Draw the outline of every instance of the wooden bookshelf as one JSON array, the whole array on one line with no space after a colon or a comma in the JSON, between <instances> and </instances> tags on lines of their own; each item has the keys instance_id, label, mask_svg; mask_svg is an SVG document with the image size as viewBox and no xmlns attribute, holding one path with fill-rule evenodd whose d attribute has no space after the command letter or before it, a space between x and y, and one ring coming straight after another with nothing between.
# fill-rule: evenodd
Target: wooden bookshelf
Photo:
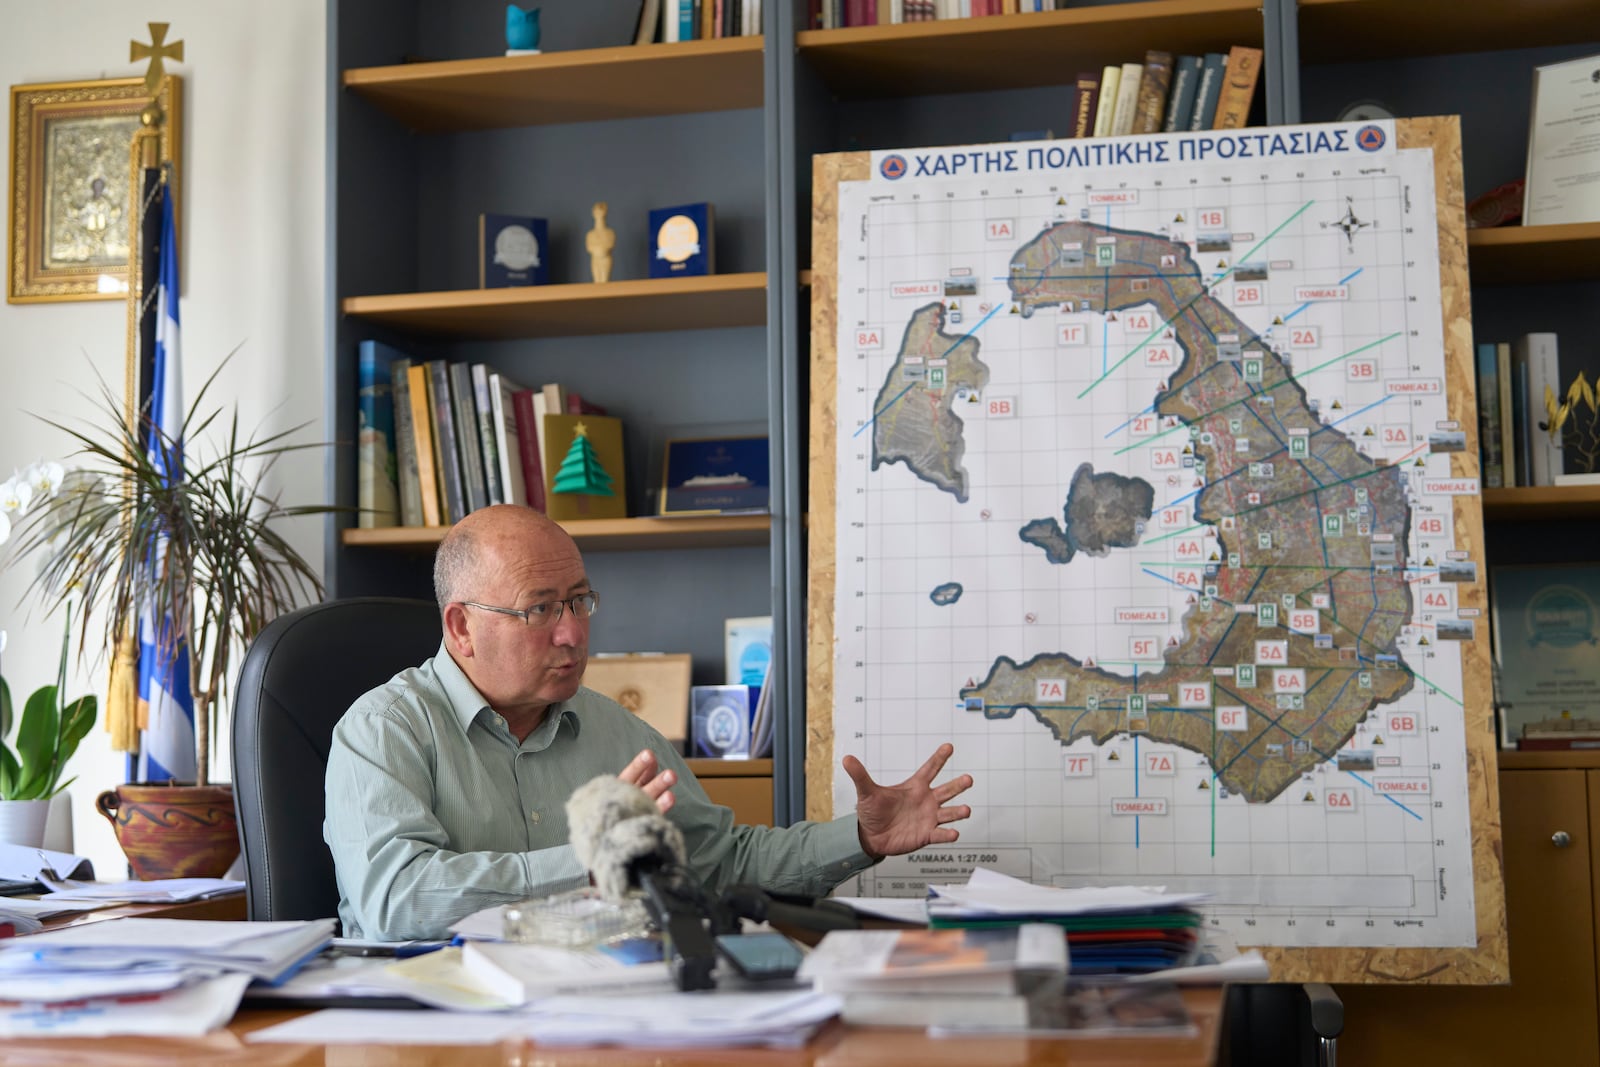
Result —
<instances>
[{"instance_id":1,"label":"wooden bookshelf","mask_svg":"<svg viewBox=\"0 0 1600 1067\"><path fill-rule=\"evenodd\" d=\"M849 97L887 97L1072 85L1073 71L1141 58L1150 47L1188 55L1222 50L1238 44L1262 46L1263 22L1258 0L1152 0L1000 16L801 32L796 39L800 54L834 91Z\"/></svg>"},{"instance_id":2,"label":"wooden bookshelf","mask_svg":"<svg viewBox=\"0 0 1600 1067\"><path fill-rule=\"evenodd\" d=\"M755 36L702 41L617 47L513 57L503 56L344 70L341 84L418 132L501 128L756 108L763 105L763 38Z\"/></svg>"},{"instance_id":3,"label":"wooden bookshelf","mask_svg":"<svg viewBox=\"0 0 1600 1067\"><path fill-rule=\"evenodd\" d=\"M1552 519L1600 517L1600 485L1554 487L1546 486L1483 490L1482 497L1485 519L1503 521L1536 521Z\"/></svg>"},{"instance_id":4,"label":"wooden bookshelf","mask_svg":"<svg viewBox=\"0 0 1600 1067\"><path fill-rule=\"evenodd\" d=\"M340 304L345 315L410 332L462 339L498 339L696 329L762 325L766 319L766 273L754 272L688 278L656 279L348 297Z\"/></svg>"},{"instance_id":5,"label":"wooden bookshelf","mask_svg":"<svg viewBox=\"0 0 1600 1067\"><path fill-rule=\"evenodd\" d=\"M1473 284L1525 284L1600 280L1600 222L1536 226L1516 226L1468 230L1469 273Z\"/></svg>"},{"instance_id":6,"label":"wooden bookshelf","mask_svg":"<svg viewBox=\"0 0 1600 1067\"><path fill-rule=\"evenodd\" d=\"M1491 51L1571 43L1593 38L1596 26L1595 0L1495 0L1491 3L1448 0L1298 0L1298 21L1301 63L1315 63Z\"/></svg>"},{"instance_id":7,"label":"wooden bookshelf","mask_svg":"<svg viewBox=\"0 0 1600 1067\"><path fill-rule=\"evenodd\" d=\"M665 518L653 516L602 520L575 520L561 524L584 551L664 549L692 549L768 545L772 520L768 514L755 515L701 516ZM375 548L432 550L443 538L449 526L426 527L348 528L340 531L343 545Z\"/></svg>"}]
</instances>

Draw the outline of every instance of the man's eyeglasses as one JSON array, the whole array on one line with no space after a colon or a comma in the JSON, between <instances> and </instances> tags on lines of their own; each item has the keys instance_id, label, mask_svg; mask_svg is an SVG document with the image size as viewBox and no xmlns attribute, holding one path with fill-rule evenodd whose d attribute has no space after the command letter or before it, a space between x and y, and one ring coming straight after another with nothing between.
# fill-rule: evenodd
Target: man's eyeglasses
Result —
<instances>
[{"instance_id":1,"label":"man's eyeglasses","mask_svg":"<svg viewBox=\"0 0 1600 1067\"><path fill-rule=\"evenodd\" d=\"M586 622L597 610L598 596L596 591L591 590L565 599L531 605L525 609L517 609L464 601L459 602L465 606L520 618L530 628L545 628L553 625L560 620L564 608L571 612L575 619Z\"/></svg>"}]
</instances>

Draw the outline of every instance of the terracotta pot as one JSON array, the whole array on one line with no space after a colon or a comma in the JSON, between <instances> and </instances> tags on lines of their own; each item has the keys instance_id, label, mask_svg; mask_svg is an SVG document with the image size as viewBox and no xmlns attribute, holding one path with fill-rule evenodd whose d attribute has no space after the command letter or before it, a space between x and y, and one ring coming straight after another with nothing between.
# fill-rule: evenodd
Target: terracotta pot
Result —
<instances>
[{"instance_id":1,"label":"terracotta pot","mask_svg":"<svg viewBox=\"0 0 1600 1067\"><path fill-rule=\"evenodd\" d=\"M99 794L95 807L112 823L117 839L137 877L142 880L193 877L222 877L239 855L240 849L231 785L204 786L126 784Z\"/></svg>"}]
</instances>

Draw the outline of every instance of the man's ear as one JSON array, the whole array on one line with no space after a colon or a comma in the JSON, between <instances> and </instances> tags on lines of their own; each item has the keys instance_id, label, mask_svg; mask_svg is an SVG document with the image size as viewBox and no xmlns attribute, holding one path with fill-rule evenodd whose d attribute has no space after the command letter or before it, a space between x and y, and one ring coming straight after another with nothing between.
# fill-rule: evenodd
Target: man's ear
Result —
<instances>
[{"instance_id":1,"label":"man's ear","mask_svg":"<svg viewBox=\"0 0 1600 1067\"><path fill-rule=\"evenodd\" d=\"M470 658L472 654L473 644L468 622L468 614L464 606L458 603L451 603L445 609L442 615L444 638L450 651L460 656Z\"/></svg>"}]
</instances>

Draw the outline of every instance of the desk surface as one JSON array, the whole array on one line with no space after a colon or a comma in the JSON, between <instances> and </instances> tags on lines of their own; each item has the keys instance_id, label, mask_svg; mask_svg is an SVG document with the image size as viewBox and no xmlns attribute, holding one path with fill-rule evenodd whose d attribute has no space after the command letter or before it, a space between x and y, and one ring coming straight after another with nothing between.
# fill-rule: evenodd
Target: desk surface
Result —
<instances>
[{"instance_id":1,"label":"desk surface","mask_svg":"<svg viewBox=\"0 0 1600 1067\"><path fill-rule=\"evenodd\" d=\"M487 1046L301 1045L245 1042L243 1034L295 1017L295 1011L242 1011L227 1029L199 1038L26 1039L5 1041L3 1060L7 1067L120 1067L124 1065L178 1067L525 1067L682 1067L697 1064L764 1067L966 1067L977 1062L990 1067L1121 1067L1211 1067L1215 1061L1223 996L1220 987L1188 989L1183 994L1200 1032L1195 1037L1038 1040L1011 1038L930 1039L917 1029L861 1028L832 1023L806 1049L787 1051L752 1049L652 1051L600 1048L538 1050L527 1042L509 1041Z\"/></svg>"}]
</instances>

